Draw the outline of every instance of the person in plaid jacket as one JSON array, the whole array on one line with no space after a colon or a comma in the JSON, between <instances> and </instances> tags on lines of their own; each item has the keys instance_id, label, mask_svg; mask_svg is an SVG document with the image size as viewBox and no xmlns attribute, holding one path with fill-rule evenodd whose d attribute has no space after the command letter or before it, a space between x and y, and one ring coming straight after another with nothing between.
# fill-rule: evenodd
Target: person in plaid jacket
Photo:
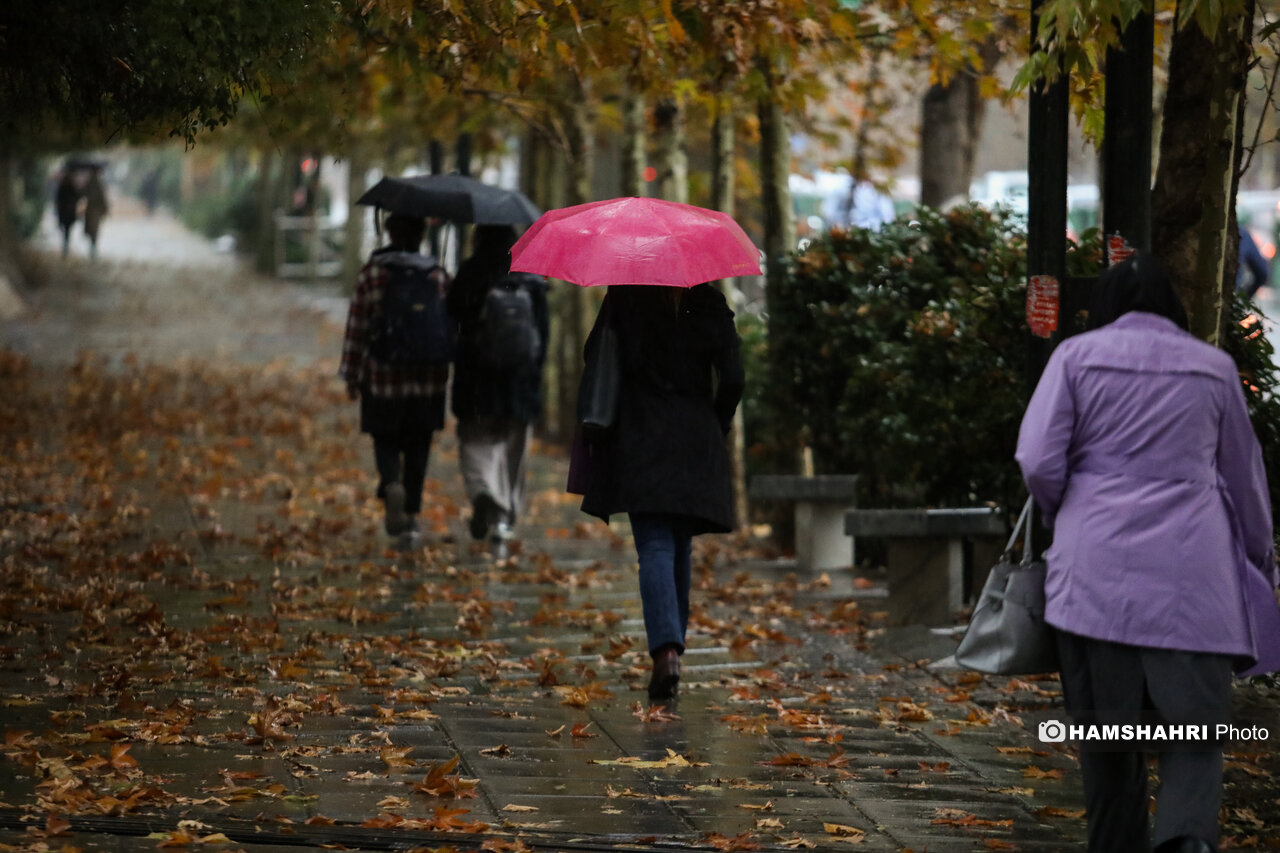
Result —
<instances>
[{"instance_id":1,"label":"person in plaid jacket","mask_svg":"<svg viewBox=\"0 0 1280 853\"><path fill-rule=\"evenodd\" d=\"M360 401L360 429L371 436L379 482L377 493L384 503L386 533L415 536L433 433L444 426L446 389L449 377L449 363L412 365L382 363L370 349L388 278L387 265L407 260L433 269L428 273L444 292L451 284L448 274L430 258L422 258L420 250L425 231L424 219L391 213L384 224L391 244L375 250L357 277L348 312L340 370L351 399Z\"/></svg>"}]
</instances>

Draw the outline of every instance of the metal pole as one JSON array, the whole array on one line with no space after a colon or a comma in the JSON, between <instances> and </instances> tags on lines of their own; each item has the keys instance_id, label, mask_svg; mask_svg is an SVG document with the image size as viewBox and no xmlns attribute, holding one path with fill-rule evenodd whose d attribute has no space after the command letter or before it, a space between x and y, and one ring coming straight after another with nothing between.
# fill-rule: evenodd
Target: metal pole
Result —
<instances>
[{"instance_id":1,"label":"metal pole","mask_svg":"<svg viewBox=\"0 0 1280 853\"><path fill-rule=\"evenodd\" d=\"M1038 83L1031 91L1029 102L1027 294L1026 313L1028 326L1027 373L1028 391L1033 390L1056 343L1061 339L1068 316L1062 312L1062 297L1066 288L1065 245L1067 224L1068 138L1069 101L1066 75L1062 73L1053 84ZM1044 527L1037 507L1032 522L1041 551L1049 545L1052 533ZM1035 35L1038 28L1038 17L1033 15L1031 25L1031 52L1040 50Z\"/></svg>"},{"instance_id":2,"label":"metal pole","mask_svg":"<svg viewBox=\"0 0 1280 853\"><path fill-rule=\"evenodd\" d=\"M1106 100L1104 117L1102 215L1106 256L1109 265L1123 260L1135 249L1147 251L1151 245L1152 113L1152 90L1154 22L1151 13L1141 13L1122 33L1120 48L1108 49L1106 60Z\"/></svg>"},{"instance_id":3,"label":"metal pole","mask_svg":"<svg viewBox=\"0 0 1280 853\"><path fill-rule=\"evenodd\" d=\"M1061 311L1062 293L1066 285L1065 244L1067 225L1068 140L1068 80L1063 74L1051 86L1041 82L1030 93L1028 176L1027 320L1030 329L1028 348L1027 379L1029 388L1034 388L1054 346L1061 339L1065 318ZM1032 53L1040 49L1034 40L1039 19L1032 17Z\"/></svg>"}]
</instances>

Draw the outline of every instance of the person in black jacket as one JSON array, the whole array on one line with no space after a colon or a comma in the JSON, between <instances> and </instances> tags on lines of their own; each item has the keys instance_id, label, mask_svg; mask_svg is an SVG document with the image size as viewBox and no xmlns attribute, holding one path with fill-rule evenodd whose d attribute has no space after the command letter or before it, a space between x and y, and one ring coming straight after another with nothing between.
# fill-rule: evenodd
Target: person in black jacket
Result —
<instances>
[{"instance_id":1,"label":"person in black jacket","mask_svg":"<svg viewBox=\"0 0 1280 853\"><path fill-rule=\"evenodd\" d=\"M725 439L745 386L740 344L731 311L723 295L708 283L689 288L642 285L611 286L584 349L590 361L603 322L611 322L619 339L621 378L617 412L612 428L592 442L582 510L606 521L614 513L628 513L638 556L642 605L649 650L654 662L648 690L652 699L674 698L680 678L680 655L684 652L689 610L692 536L706 532L727 532L735 528L730 459Z\"/></svg>"},{"instance_id":2,"label":"person in black jacket","mask_svg":"<svg viewBox=\"0 0 1280 853\"><path fill-rule=\"evenodd\" d=\"M426 226L424 219L393 212L384 222L390 245L375 250L358 275L350 301L340 368L350 399L360 401L360 430L371 435L379 480L377 494L384 504L384 529L410 546L418 539L418 520L434 432L443 428L450 366L447 353L451 340L452 324L441 310L439 333L432 336L442 355L437 361L405 363L378 344L388 317L388 289L400 270L417 275L437 294L431 304L443 307L451 280L431 255L420 254Z\"/></svg>"},{"instance_id":3,"label":"person in black jacket","mask_svg":"<svg viewBox=\"0 0 1280 853\"><path fill-rule=\"evenodd\" d=\"M76 181L72 171L64 167L62 174L57 185L55 196L55 210L63 237L62 254L65 258L69 251L71 231L79 217L78 208L82 196L82 192Z\"/></svg>"},{"instance_id":4,"label":"person in black jacket","mask_svg":"<svg viewBox=\"0 0 1280 853\"><path fill-rule=\"evenodd\" d=\"M513 228L503 225L483 225L476 227L474 253L460 266L449 297L449 311L459 324L459 340L452 391L452 410L458 419L459 463L468 496L473 506L470 531L474 539L487 540L498 556L504 550L524 503L525 453L534 423L541 411L541 382L550 324L545 279L526 273L510 273L510 249L517 237Z\"/></svg>"}]
</instances>

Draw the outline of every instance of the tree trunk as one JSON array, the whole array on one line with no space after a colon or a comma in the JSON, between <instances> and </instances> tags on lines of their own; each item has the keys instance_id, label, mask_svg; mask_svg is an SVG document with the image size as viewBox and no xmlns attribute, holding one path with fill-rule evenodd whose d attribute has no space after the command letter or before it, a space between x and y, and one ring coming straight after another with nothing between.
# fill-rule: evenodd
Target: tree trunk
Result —
<instances>
[{"instance_id":1,"label":"tree trunk","mask_svg":"<svg viewBox=\"0 0 1280 853\"><path fill-rule=\"evenodd\" d=\"M574 79L574 96L565 105L563 118L566 140L567 173L566 178L567 206L590 202L594 160L594 120L589 90L580 79ZM561 336L564 361L562 366L560 396L561 404L559 423L564 426L576 423L576 395L581 374L583 345L594 321L597 298L588 288L571 286L562 314ZM567 429L562 429L560 439L567 442L571 437Z\"/></svg>"},{"instance_id":2,"label":"tree trunk","mask_svg":"<svg viewBox=\"0 0 1280 853\"><path fill-rule=\"evenodd\" d=\"M655 133L659 152L657 196L665 200L683 203L688 203L688 175L684 107L676 97L670 97L663 100L654 107Z\"/></svg>"},{"instance_id":3,"label":"tree trunk","mask_svg":"<svg viewBox=\"0 0 1280 853\"><path fill-rule=\"evenodd\" d=\"M727 98L721 97L716 102L712 130L712 169L711 204L712 208L733 215L735 198L735 118L731 103Z\"/></svg>"},{"instance_id":4,"label":"tree trunk","mask_svg":"<svg viewBox=\"0 0 1280 853\"><path fill-rule=\"evenodd\" d=\"M13 189L14 156L7 142L0 140L0 319L8 319L20 313L23 305L20 292L27 287L18 258L19 242L15 227Z\"/></svg>"},{"instance_id":5,"label":"tree trunk","mask_svg":"<svg viewBox=\"0 0 1280 853\"><path fill-rule=\"evenodd\" d=\"M16 222L14 212L15 208L13 195L14 181L14 157L10 146L0 139L0 250L9 255L17 246Z\"/></svg>"},{"instance_id":6,"label":"tree trunk","mask_svg":"<svg viewBox=\"0 0 1280 853\"><path fill-rule=\"evenodd\" d=\"M936 208L968 199L976 152L985 105L979 93L976 79L972 74L959 73L947 85L935 84L928 89L923 101L920 135L920 204Z\"/></svg>"},{"instance_id":7,"label":"tree trunk","mask_svg":"<svg viewBox=\"0 0 1280 853\"><path fill-rule=\"evenodd\" d=\"M265 273L272 272L274 263L276 230L274 217L281 192L283 164L274 147L267 147L261 152L258 181L256 189L257 194L259 227L254 238L255 243L253 247L258 271Z\"/></svg>"},{"instance_id":8,"label":"tree trunk","mask_svg":"<svg viewBox=\"0 0 1280 853\"><path fill-rule=\"evenodd\" d=\"M711 132L711 172L711 207L733 216L735 203L734 182L735 147L735 122L730 100L724 97L717 97ZM741 404L736 410L729 438L733 485L735 498L735 514L739 525L747 525L750 521L746 486L744 413ZM725 279L722 283L724 292L731 306L737 311L741 303L735 279Z\"/></svg>"},{"instance_id":9,"label":"tree trunk","mask_svg":"<svg viewBox=\"0 0 1280 853\"><path fill-rule=\"evenodd\" d=\"M1212 40L1193 24L1176 32L1172 41L1157 174L1152 196L1152 251L1162 260L1187 308L1192 334L1217 344L1228 317L1238 235L1235 230L1234 197L1241 152L1239 127L1247 68L1252 52L1253 3L1240 13L1225 16Z\"/></svg>"},{"instance_id":10,"label":"tree trunk","mask_svg":"<svg viewBox=\"0 0 1280 853\"><path fill-rule=\"evenodd\" d=\"M364 261L364 246L365 224L370 208L358 206L353 202L364 192L365 175L368 167L366 154L360 145L353 145L348 157L347 193L348 201L348 214L344 229L343 274L344 287L351 289Z\"/></svg>"},{"instance_id":11,"label":"tree trunk","mask_svg":"<svg viewBox=\"0 0 1280 853\"><path fill-rule=\"evenodd\" d=\"M640 91L628 90L624 95L622 107L622 121L621 184L620 189L622 197L642 197L644 193L643 171L645 160L645 104L643 95Z\"/></svg>"},{"instance_id":12,"label":"tree trunk","mask_svg":"<svg viewBox=\"0 0 1280 853\"><path fill-rule=\"evenodd\" d=\"M787 124L782 108L776 100L766 96L759 101L761 200L764 230L764 249L766 257L766 291L772 290L784 272L784 257L795 248L795 225L788 180L790 172L790 145Z\"/></svg>"}]
</instances>

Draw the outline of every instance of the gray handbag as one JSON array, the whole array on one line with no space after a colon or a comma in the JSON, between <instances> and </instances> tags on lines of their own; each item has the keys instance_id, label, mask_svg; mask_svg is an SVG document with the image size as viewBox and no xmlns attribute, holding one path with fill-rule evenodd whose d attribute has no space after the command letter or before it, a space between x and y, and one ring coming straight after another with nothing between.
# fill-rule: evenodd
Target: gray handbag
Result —
<instances>
[{"instance_id":1,"label":"gray handbag","mask_svg":"<svg viewBox=\"0 0 1280 853\"><path fill-rule=\"evenodd\" d=\"M1033 501L1028 497L1000 561L992 568L978 600L966 631L955 653L955 660L962 667L984 673L1003 675L1022 675L1057 671L1059 667L1055 629L1045 622L1045 584L1047 567L1045 561L1034 559L1031 536ZM1013 550L1021 533L1024 537L1021 561L1015 563Z\"/></svg>"}]
</instances>

